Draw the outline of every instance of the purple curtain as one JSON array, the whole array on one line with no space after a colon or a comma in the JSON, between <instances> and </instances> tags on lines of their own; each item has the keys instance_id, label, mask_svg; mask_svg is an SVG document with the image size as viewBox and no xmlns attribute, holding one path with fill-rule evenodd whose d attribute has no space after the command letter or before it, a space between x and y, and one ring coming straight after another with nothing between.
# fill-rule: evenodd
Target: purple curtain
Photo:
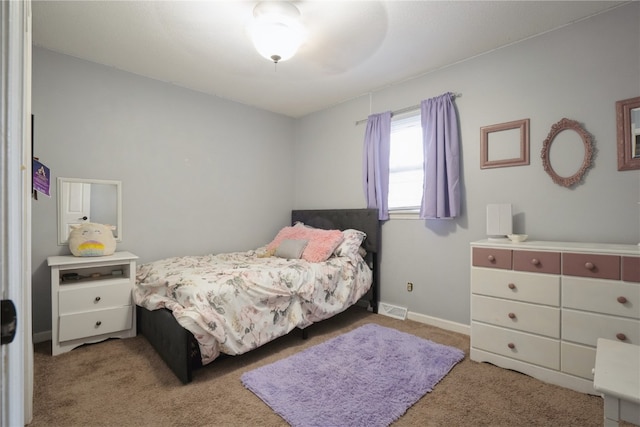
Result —
<instances>
[{"instance_id":1,"label":"purple curtain","mask_svg":"<svg viewBox=\"0 0 640 427\"><path fill-rule=\"evenodd\" d=\"M378 209L379 212L378 216L379 220L389 220L388 205L389 169L390 143L391 123L391 112L384 112L384 113L369 115L367 123L364 145L363 180L365 195L368 208Z\"/></svg>"},{"instance_id":2,"label":"purple curtain","mask_svg":"<svg viewBox=\"0 0 640 427\"><path fill-rule=\"evenodd\" d=\"M453 218L460 215L459 148L459 139L457 119L457 115L453 102L453 94L447 93L440 96L426 100L421 102L421 121L423 133L425 168L423 191L423 198L420 211L420 218L424 219L433 218Z\"/></svg>"}]
</instances>

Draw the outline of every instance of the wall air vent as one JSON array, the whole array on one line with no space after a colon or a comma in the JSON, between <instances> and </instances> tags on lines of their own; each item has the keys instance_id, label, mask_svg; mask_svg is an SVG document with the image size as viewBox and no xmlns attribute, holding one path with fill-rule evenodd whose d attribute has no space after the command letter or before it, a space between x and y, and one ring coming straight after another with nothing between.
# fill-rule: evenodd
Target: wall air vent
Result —
<instances>
[{"instance_id":1,"label":"wall air vent","mask_svg":"<svg viewBox=\"0 0 640 427\"><path fill-rule=\"evenodd\" d=\"M390 304L384 303L380 303L378 313L386 316L402 320L405 320L407 316L407 312L408 312L407 308L396 306Z\"/></svg>"}]
</instances>

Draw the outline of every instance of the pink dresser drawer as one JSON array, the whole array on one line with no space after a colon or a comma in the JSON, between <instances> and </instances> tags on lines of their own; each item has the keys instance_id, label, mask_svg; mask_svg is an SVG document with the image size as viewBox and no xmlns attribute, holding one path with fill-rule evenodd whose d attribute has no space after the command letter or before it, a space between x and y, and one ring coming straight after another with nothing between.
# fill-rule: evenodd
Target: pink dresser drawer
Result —
<instances>
[{"instance_id":1,"label":"pink dresser drawer","mask_svg":"<svg viewBox=\"0 0 640 427\"><path fill-rule=\"evenodd\" d=\"M622 280L630 282L640 282L640 257L632 257L624 256L622 259Z\"/></svg>"},{"instance_id":2,"label":"pink dresser drawer","mask_svg":"<svg viewBox=\"0 0 640 427\"><path fill-rule=\"evenodd\" d=\"M507 249L483 248L477 248L473 248L472 262L473 266L506 269L512 269L512 251Z\"/></svg>"},{"instance_id":3,"label":"pink dresser drawer","mask_svg":"<svg viewBox=\"0 0 640 427\"><path fill-rule=\"evenodd\" d=\"M517 250L513 252L513 270L532 272L555 274L561 274L560 262L561 258L560 253L556 252L524 251Z\"/></svg>"},{"instance_id":4,"label":"pink dresser drawer","mask_svg":"<svg viewBox=\"0 0 640 427\"><path fill-rule=\"evenodd\" d=\"M589 254L562 253L562 268L564 276L565 275L596 278L616 280L620 280L620 269L621 261L619 256L611 255Z\"/></svg>"}]
</instances>

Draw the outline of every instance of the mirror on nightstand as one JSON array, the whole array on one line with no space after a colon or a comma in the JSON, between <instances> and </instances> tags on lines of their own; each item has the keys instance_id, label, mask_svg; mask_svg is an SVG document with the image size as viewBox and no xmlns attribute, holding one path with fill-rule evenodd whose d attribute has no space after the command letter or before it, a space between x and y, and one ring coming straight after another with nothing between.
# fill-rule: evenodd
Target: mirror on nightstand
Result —
<instances>
[{"instance_id":1,"label":"mirror on nightstand","mask_svg":"<svg viewBox=\"0 0 640 427\"><path fill-rule=\"evenodd\" d=\"M100 223L115 226L113 233L117 242L122 242L122 181L89 179L67 178L59 177L57 181L58 232L58 246L67 244L71 226L88 222Z\"/></svg>"}]
</instances>

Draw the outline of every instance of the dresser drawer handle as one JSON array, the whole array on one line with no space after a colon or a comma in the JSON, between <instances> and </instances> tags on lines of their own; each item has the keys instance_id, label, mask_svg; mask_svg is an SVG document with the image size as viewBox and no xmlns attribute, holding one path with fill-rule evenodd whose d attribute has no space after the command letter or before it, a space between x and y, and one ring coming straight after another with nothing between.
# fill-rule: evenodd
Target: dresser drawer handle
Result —
<instances>
[{"instance_id":1,"label":"dresser drawer handle","mask_svg":"<svg viewBox=\"0 0 640 427\"><path fill-rule=\"evenodd\" d=\"M489 255L488 258L488 259L490 262L494 262L495 261L495 257L493 255Z\"/></svg>"},{"instance_id":2,"label":"dresser drawer handle","mask_svg":"<svg viewBox=\"0 0 640 427\"><path fill-rule=\"evenodd\" d=\"M96 327L99 327L100 326L102 322L101 321L97 321L95 324Z\"/></svg>"},{"instance_id":3,"label":"dresser drawer handle","mask_svg":"<svg viewBox=\"0 0 640 427\"><path fill-rule=\"evenodd\" d=\"M623 333L617 333L616 336L617 339L621 341L625 341L627 338L625 334Z\"/></svg>"},{"instance_id":4,"label":"dresser drawer handle","mask_svg":"<svg viewBox=\"0 0 640 427\"><path fill-rule=\"evenodd\" d=\"M515 344L513 343L508 343L507 346L510 349L515 349Z\"/></svg>"},{"instance_id":5,"label":"dresser drawer handle","mask_svg":"<svg viewBox=\"0 0 640 427\"><path fill-rule=\"evenodd\" d=\"M516 287L514 283L509 283L508 286L508 288L513 290L513 289L517 288Z\"/></svg>"},{"instance_id":6,"label":"dresser drawer handle","mask_svg":"<svg viewBox=\"0 0 640 427\"><path fill-rule=\"evenodd\" d=\"M626 297L622 296L620 296L617 298L617 302L622 303L620 304L624 304L628 301Z\"/></svg>"},{"instance_id":7,"label":"dresser drawer handle","mask_svg":"<svg viewBox=\"0 0 640 427\"><path fill-rule=\"evenodd\" d=\"M540 263L540 261L538 259L534 258L531 260L531 264L535 266L539 265Z\"/></svg>"},{"instance_id":8,"label":"dresser drawer handle","mask_svg":"<svg viewBox=\"0 0 640 427\"><path fill-rule=\"evenodd\" d=\"M98 302L102 299L100 298L102 297L99 296L95 297L94 301L97 303Z\"/></svg>"},{"instance_id":9,"label":"dresser drawer handle","mask_svg":"<svg viewBox=\"0 0 640 427\"><path fill-rule=\"evenodd\" d=\"M590 262L586 262L585 264L585 268L591 271L595 269L595 265L594 264Z\"/></svg>"},{"instance_id":10,"label":"dresser drawer handle","mask_svg":"<svg viewBox=\"0 0 640 427\"><path fill-rule=\"evenodd\" d=\"M508 312L508 317L511 319L515 319L516 317L515 313L510 312L509 314Z\"/></svg>"}]
</instances>

